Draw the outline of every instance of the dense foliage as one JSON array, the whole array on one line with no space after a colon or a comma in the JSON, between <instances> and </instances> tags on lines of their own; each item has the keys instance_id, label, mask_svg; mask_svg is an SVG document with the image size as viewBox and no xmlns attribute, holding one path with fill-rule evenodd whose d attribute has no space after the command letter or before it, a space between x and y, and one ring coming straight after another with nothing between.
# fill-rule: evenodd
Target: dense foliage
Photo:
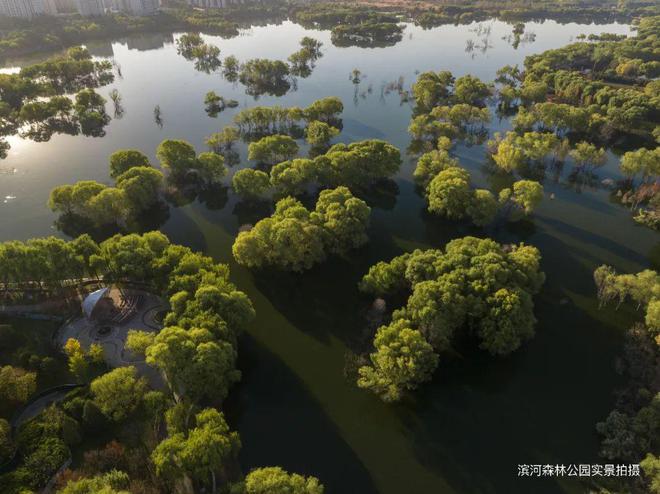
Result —
<instances>
[{"instance_id":1,"label":"dense foliage","mask_svg":"<svg viewBox=\"0 0 660 494\"><path fill-rule=\"evenodd\" d=\"M540 254L535 247L523 245L501 246L492 240L466 237L449 242L443 250L418 250L372 266L359 285L362 291L376 296L393 297L408 296L405 305L392 313L392 323L378 328L374 342L374 352L369 356L370 363L359 369L358 385L373 391L387 401L399 400L404 392L429 379L438 362L436 353L445 352L460 340L461 333L470 340L475 340L479 347L493 355L504 356L516 350L526 340L534 335L533 295L539 291L544 281L544 275L540 270Z\"/></svg>"},{"instance_id":2,"label":"dense foliage","mask_svg":"<svg viewBox=\"0 0 660 494\"><path fill-rule=\"evenodd\" d=\"M640 135L650 140L656 128L660 123L658 119L660 102L655 78L660 74L660 63L657 59L659 17L650 16L642 19L637 27L637 37L611 40L607 39L591 42L580 42L526 57L524 72L514 73L504 83L508 101L519 101L520 105L515 122L517 127L522 130L545 129L556 133L588 136L590 140L608 142L622 135Z\"/></svg>"},{"instance_id":3,"label":"dense foliage","mask_svg":"<svg viewBox=\"0 0 660 494\"><path fill-rule=\"evenodd\" d=\"M123 227L159 202L164 178L161 172L151 167L148 163L144 166L144 160L137 155L124 155L120 160L115 152L111 157L111 174L113 175L125 167L127 169L115 177L116 183L115 187L110 187L95 181L81 181L71 185L58 186L51 191L48 204L52 210L60 213L64 216L87 222L95 227L113 224ZM130 167L129 163L136 163Z\"/></svg>"},{"instance_id":4,"label":"dense foliage","mask_svg":"<svg viewBox=\"0 0 660 494\"><path fill-rule=\"evenodd\" d=\"M604 485L609 489L620 491L639 489L645 492L654 492L660 483L659 459L660 455L660 388L657 377L660 367L660 277L656 271L647 270L634 274L617 274L612 267L603 265L595 270L594 277L601 304L615 303L617 308L630 299L643 314L642 321L635 324L626 333L624 348L618 367L627 380L624 386L616 391L616 407L596 428L602 438L600 454L609 461L640 463L644 476L635 483L632 479L622 478L612 479Z\"/></svg>"},{"instance_id":5,"label":"dense foliage","mask_svg":"<svg viewBox=\"0 0 660 494\"><path fill-rule=\"evenodd\" d=\"M276 135L263 138L249 146L249 158L270 164L279 162L271 168L269 175L259 170L241 170L234 175L233 183L234 191L245 197L252 198L263 197L271 187L280 195L294 195L302 193L310 186L317 186L321 188L344 186L354 189L364 189L381 180L392 177L399 169L401 162L399 149L384 141L378 140L359 141L348 144L337 144L329 148L326 153L312 158L300 158L290 159L297 153L298 147L294 140L286 136Z\"/></svg>"},{"instance_id":6,"label":"dense foliage","mask_svg":"<svg viewBox=\"0 0 660 494\"><path fill-rule=\"evenodd\" d=\"M287 108L276 106L270 107L256 106L242 110L234 116L234 122L242 134L247 137L261 137L274 134L283 134L298 137L301 133L301 124L304 120L308 125L316 121L322 122L337 128L341 127L340 115L343 110L343 102L337 97L326 97L315 101L306 108L293 107Z\"/></svg>"},{"instance_id":7,"label":"dense foliage","mask_svg":"<svg viewBox=\"0 0 660 494\"><path fill-rule=\"evenodd\" d=\"M62 493L141 492L143 488L168 490L190 481L195 489L223 487L258 492L262 484L285 482L276 468L243 483L235 464L240 441L237 433L230 431L222 413L210 406L220 406L232 384L241 377L235 366L237 335L254 318L254 311L248 298L230 283L228 267L185 247L171 244L162 233L153 232L142 235L115 236L99 244L84 236L69 242L52 238L0 244L0 270L3 286L32 287L39 283L60 288L83 278L98 277L108 284L140 283L169 299L171 309L165 317L163 329L156 334L132 331L129 336L131 352L146 355L146 362L161 371L170 394L151 390L150 385L135 367L120 367L100 374L78 373L83 380L91 380L89 385L73 392L60 404L52 406L20 427L14 438L10 437L4 421L0 421L0 452L5 458L16 447L18 454L18 468L0 476L0 491L10 493L42 487L79 445L83 435L111 431L119 436L124 444L114 441L99 450L86 451L80 470L64 474ZM22 403L35 393L35 374L16 367L0 367L0 392L3 402ZM344 217L353 206L347 197L343 204L346 208L344 215L333 207L338 203L328 196L317 213L329 230L342 228L335 221ZM64 348L73 370L81 366L72 363L91 354L93 360L104 354L96 344L84 351L76 340L70 339ZM322 492L318 480L293 474L288 478L292 485L307 485L312 493ZM333 239L341 239L340 231Z\"/></svg>"},{"instance_id":8,"label":"dense foliage","mask_svg":"<svg viewBox=\"0 0 660 494\"><path fill-rule=\"evenodd\" d=\"M232 248L234 256L240 264L256 268L271 266L294 271L303 271L322 261L330 254L345 254L367 242L366 228L369 220L370 209L364 201L354 197L346 186L324 191L320 194L314 211L309 211L296 199L288 197L277 202L274 214L270 217L261 220L249 230L240 232Z\"/></svg>"}]
</instances>

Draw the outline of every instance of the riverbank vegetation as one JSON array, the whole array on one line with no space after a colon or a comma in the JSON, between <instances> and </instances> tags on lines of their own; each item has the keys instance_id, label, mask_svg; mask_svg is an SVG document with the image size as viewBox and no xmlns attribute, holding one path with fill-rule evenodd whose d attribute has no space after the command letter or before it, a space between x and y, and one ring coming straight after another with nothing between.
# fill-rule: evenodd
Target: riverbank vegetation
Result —
<instances>
[{"instance_id":1,"label":"riverbank vegetation","mask_svg":"<svg viewBox=\"0 0 660 494\"><path fill-rule=\"evenodd\" d=\"M655 270L647 270L634 274L618 274L612 267L604 265L596 269L594 276L600 305L634 305L639 314L638 321L626 331L623 353L619 360L618 371L625 379L624 385L616 391L616 407L596 428L601 437L601 455L609 461L615 461L640 464L644 476L640 478L614 478L599 482L602 487L620 492L654 492L660 483L660 458L658 425L660 421L660 385L657 378L660 367L660 278Z\"/></svg>"},{"instance_id":2,"label":"riverbank vegetation","mask_svg":"<svg viewBox=\"0 0 660 494\"><path fill-rule=\"evenodd\" d=\"M98 277L108 284L141 282L170 300L171 309L165 317L164 327L143 350L148 364L161 371L166 387L154 389L133 367L121 367L92 376L58 403L51 405L18 427L14 435L8 433L5 420L1 422L3 452L15 451L13 470L0 475L2 492L15 493L41 488L69 457L74 463L60 475L58 483L63 492L98 492L120 487L131 492L151 492L181 488L186 492L207 489L214 492L231 488L233 492L257 493L273 484L310 487L302 492L321 493L322 487L317 479L287 473L276 467L257 469L244 478L235 458L241 446L239 435L230 430L220 409L229 387L241 378L236 368L237 336L255 315L248 298L229 281L229 268L184 247L171 244L162 233L152 232L144 235L115 236L97 245L88 236L69 242L52 239L60 248L55 255L48 238L0 245L0 250L15 249L58 263L57 280ZM2 367L0 374L2 402L21 404L35 392L35 373L18 368ZM36 266L17 269L16 258L0 257L0 272L13 274L3 281L30 285L44 276L35 272Z\"/></svg>"},{"instance_id":3,"label":"riverbank vegetation","mask_svg":"<svg viewBox=\"0 0 660 494\"><path fill-rule=\"evenodd\" d=\"M240 5L233 4L221 9L213 9L202 11L182 7L163 9L153 15L147 16L130 16L120 13L116 13L90 18L77 15L57 16L38 16L28 21L17 18L0 18L0 58L19 56L42 51L54 51L91 41L148 32L171 32L197 29L225 37L238 36L240 27L264 20L274 20L280 22L286 18L288 10L284 2L270 2L266 4L259 2L248 2Z\"/></svg>"},{"instance_id":4,"label":"riverbank vegetation","mask_svg":"<svg viewBox=\"0 0 660 494\"><path fill-rule=\"evenodd\" d=\"M98 17L92 20L73 14L62 16L38 16L29 21L13 18L0 19L0 57L19 56L42 51L55 51L91 41L147 32L168 32L196 30L229 38L238 36L240 28L267 23L281 23L288 18L308 28L331 29L333 42L340 46L391 46L402 39L403 21L413 22L426 29L449 24L467 24L495 18L513 24L549 18L560 23L579 22L591 23L630 22L637 18L658 14L657 5L651 1L620 2L612 0L601 2L578 1L559 5L553 1L535 2L535 6L495 2L444 2L440 5L424 3L405 5L395 0L375 3L367 1L357 3L303 3L276 1L266 3L255 1L228 5L221 9L192 10L177 3L151 16L130 16L118 13Z\"/></svg>"}]
</instances>

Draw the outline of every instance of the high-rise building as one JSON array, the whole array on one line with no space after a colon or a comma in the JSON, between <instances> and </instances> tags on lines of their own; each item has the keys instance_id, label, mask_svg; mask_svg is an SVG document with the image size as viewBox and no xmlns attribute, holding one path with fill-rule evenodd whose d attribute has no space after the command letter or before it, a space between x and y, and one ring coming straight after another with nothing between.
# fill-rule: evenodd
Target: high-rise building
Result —
<instances>
[{"instance_id":1,"label":"high-rise building","mask_svg":"<svg viewBox=\"0 0 660 494\"><path fill-rule=\"evenodd\" d=\"M55 15L59 13L57 7L55 0L44 0L44 13L50 15Z\"/></svg>"},{"instance_id":2,"label":"high-rise building","mask_svg":"<svg viewBox=\"0 0 660 494\"><path fill-rule=\"evenodd\" d=\"M232 5L243 3L242 0L187 0L187 3L192 6L202 8L223 8Z\"/></svg>"},{"instance_id":3,"label":"high-rise building","mask_svg":"<svg viewBox=\"0 0 660 494\"><path fill-rule=\"evenodd\" d=\"M56 10L58 14L67 13L73 13L77 12L77 6L75 0L47 0L54 3Z\"/></svg>"},{"instance_id":4,"label":"high-rise building","mask_svg":"<svg viewBox=\"0 0 660 494\"><path fill-rule=\"evenodd\" d=\"M79 14L83 16L97 16L104 15L105 11L104 5L102 0L76 0L76 7Z\"/></svg>"},{"instance_id":5,"label":"high-rise building","mask_svg":"<svg viewBox=\"0 0 660 494\"><path fill-rule=\"evenodd\" d=\"M156 12L160 6L159 0L112 0L112 6L113 10L126 13L132 15L150 15Z\"/></svg>"},{"instance_id":6,"label":"high-rise building","mask_svg":"<svg viewBox=\"0 0 660 494\"><path fill-rule=\"evenodd\" d=\"M31 18L36 15L43 14L44 12L44 5L43 0L0 0L0 15L12 17Z\"/></svg>"}]
</instances>

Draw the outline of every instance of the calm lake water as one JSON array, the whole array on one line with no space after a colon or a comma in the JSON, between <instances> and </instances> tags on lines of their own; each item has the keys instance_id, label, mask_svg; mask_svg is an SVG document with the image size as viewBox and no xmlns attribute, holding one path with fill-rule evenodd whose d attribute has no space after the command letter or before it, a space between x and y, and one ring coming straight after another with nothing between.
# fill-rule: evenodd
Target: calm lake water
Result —
<instances>
[{"instance_id":1,"label":"calm lake water","mask_svg":"<svg viewBox=\"0 0 660 494\"><path fill-rule=\"evenodd\" d=\"M632 322L632 314L597 309L591 271L604 262L628 272L660 264L657 234L635 225L628 212L610 200L609 192L596 188L577 189L566 184L566 173L556 181L549 174L544 183L547 197L531 222L484 231L429 217L410 179L415 159L407 156L397 180L398 192L378 198L373 207L369 245L347 260L333 259L303 275L253 273L234 264L230 247L240 225L256 217L230 193L171 210L162 230L174 241L202 250L231 265L233 281L252 298L258 317L240 343L241 383L235 387L226 406L228 417L243 439L241 458L243 469L278 464L289 470L319 476L330 493L519 493L584 492L584 488L573 479L517 479L519 463L598 463L595 423L606 416L613 405L612 389L618 384L613 362L621 349L622 331ZM126 112L122 119L112 121L104 138L55 136L45 144L11 138L10 156L0 164L0 240L59 234L53 225L55 217L45 206L51 187L88 178L110 183L106 157L117 148L139 148L155 160L155 148L164 138L186 138L202 152L204 137L228 124L241 108L260 105L305 106L323 96L339 95L344 103L342 142L381 137L406 152L411 109L396 93L386 94L384 86L402 76L408 88L418 71L447 69L458 76L470 73L489 81L502 64L521 64L527 55L569 43L580 33L630 33L629 26L527 23L526 33L535 33L535 40L514 48L509 41L513 26L494 21L464 26L448 26L427 30L407 25L402 42L390 48L333 48L328 31L309 31L291 23L252 28L232 40L203 36L221 49L221 57L287 59L305 34L324 42L324 54L309 78L298 80L297 89L280 98L264 96L256 100L217 74L204 74L175 52L174 36L157 34L88 46L95 56L115 59L124 77L99 90L104 95L117 87ZM344 378L345 352L366 339L364 310L370 302L359 295L355 285L371 264L415 248L442 247L448 240L468 234L493 237L502 242L524 241L540 248L548 281L536 300L537 336L509 359L494 359L476 352L440 365L433 381L403 403L388 406ZM479 185L499 186L483 169L484 147L457 146L456 154ZM203 97L210 89L241 104L211 119L204 111ZM598 171L600 177L618 178L617 158ZM357 89L348 78L355 67L364 74ZM154 124L154 105L162 108L163 128ZM491 131L509 128L507 121L494 119ZM242 166L246 166L246 146L240 146Z\"/></svg>"}]
</instances>

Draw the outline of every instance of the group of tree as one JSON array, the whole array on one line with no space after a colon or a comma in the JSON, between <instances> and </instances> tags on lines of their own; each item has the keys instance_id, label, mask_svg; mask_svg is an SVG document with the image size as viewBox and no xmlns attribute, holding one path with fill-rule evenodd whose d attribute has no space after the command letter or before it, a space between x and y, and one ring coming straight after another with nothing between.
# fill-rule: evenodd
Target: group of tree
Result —
<instances>
[{"instance_id":1,"label":"group of tree","mask_svg":"<svg viewBox=\"0 0 660 494\"><path fill-rule=\"evenodd\" d=\"M488 85L472 75L461 76L457 79L448 71L434 72L430 71L421 73L412 87L412 93L415 103L415 109L417 113L429 113L436 107L445 105L450 106L457 104L464 104L481 108L485 106L486 100L491 96L492 88Z\"/></svg>"},{"instance_id":2,"label":"group of tree","mask_svg":"<svg viewBox=\"0 0 660 494\"><path fill-rule=\"evenodd\" d=\"M313 211L306 209L301 202L292 197L284 198L277 202L273 215L258 222L248 230L240 231L231 249L235 258L240 264L253 268L274 267L298 272L306 270L323 261L331 254L343 255L367 242L366 231L371 210L365 202L353 196L348 188L343 186L322 191Z\"/></svg>"},{"instance_id":3,"label":"group of tree","mask_svg":"<svg viewBox=\"0 0 660 494\"><path fill-rule=\"evenodd\" d=\"M26 19L6 17L2 19L2 37L0 37L0 56L19 56L37 52L61 50L74 45L85 44L92 40L105 39L114 39L132 34L155 33L173 33L191 30L200 30L226 38L239 36L239 26L255 22L280 22L286 19L290 8L285 2L276 0L263 6L253 2L228 5L221 9L213 9L175 8L160 11L148 16L135 16L124 13L111 13L93 18L77 15L41 15ZM70 14L74 13L75 8L67 7Z\"/></svg>"},{"instance_id":4,"label":"group of tree","mask_svg":"<svg viewBox=\"0 0 660 494\"><path fill-rule=\"evenodd\" d=\"M392 46L402 40L404 25L394 22L388 22L369 21L356 24L340 24L333 27L331 31L331 40L334 45L340 47L356 46L364 48Z\"/></svg>"},{"instance_id":5,"label":"group of tree","mask_svg":"<svg viewBox=\"0 0 660 494\"><path fill-rule=\"evenodd\" d=\"M646 16L638 23L636 37L603 38L595 42L580 42L526 57L523 72L516 67L506 66L499 71L497 81L500 85L500 103L507 108L519 106L514 123L519 130L546 130L561 134L574 134L585 137L594 142L611 142L622 136L636 134L651 140L657 135L659 123L658 114L660 84L655 80L660 73L660 64L655 53L658 47L657 35L660 16Z\"/></svg>"},{"instance_id":6,"label":"group of tree","mask_svg":"<svg viewBox=\"0 0 660 494\"><path fill-rule=\"evenodd\" d=\"M58 186L51 191L48 205L52 210L61 213L61 219L69 219L78 221L92 229L113 225L123 230L133 230L140 225L139 219L162 203L161 197L165 183L165 175L151 165L147 156L136 150L118 150L110 156L110 175L115 181L114 187L94 181L81 181L71 185ZM192 187L199 189L215 187L221 182L227 172L223 155L215 152L204 152L197 154L191 143L181 140L164 140L155 151L162 167L167 173L167 181L170 191L182 190Z\"/></svg>"},{"instance_id":7,"label":"group of tree","mask_svg":"<svg viewBox=\"0 0 660 494\"><path fill-rule=\"evenodd\" d=\"M205 142L211 151L215 152L215 153L224 155L232 150L233 145L240 139L240 134L239 129L233 126L225 126L221 131L212 134L206 138Z\"/></svg>"},{"instance_id":8,"label":"group of tree","mask_svg":"<svg viewBox=\"0 0 660 494\"><path fill-rule=\"evenodd\" d=\"M458 160L450 156L449 151L453 143L445 136L439 138L436 148L421 155L413 174L414 179L423 191L428 202L428 211L453 220L470 219L476 226L485 226L492 223L498 217L505 220L516 221L531 214L543 199L543 188L540 183L530 180L520 180L513 183L511 187L500 190L497 197L488 189L475 189L471 183L470 173L459 165Z\"/></svg>"},{"instance_id":9,"label":"group of tree","mask_svg":"<svg viewBox=\"0 0 660 494\"><path fill-rule=\"evenodd\" d=\"M288 92L291 87L291 83L289 77L290 73L290 69L287 63L279 60L272 60L260 58L255 58L247 61L241 64L238 76L239 81L246 87L246 94L254 96L259 96L263 94L267 94L273 96L282 96Z\"/></svg>"},{"instance_id":10,"label":"group of tree","mask_svg":"<svg viewBox=\"0 0 660 494\"><path fill-rule=\"evenodd\" d=\"M88 51L80 46L68 49L65 54L53 57L43 62L24 67L18 73L0 74L0 137L18 133L23 137L39 141L47 141L54 133L81 134L91 136L104 136L104 127L109 123L110 119L105 110L105 99L92 89L110 83L113 79L112 67L109 61L93 61ZM5 157L10 146L3 140L0 144L0 156ZM75 93L74 101L63 94Z\"/></svg>"},{"instance_id":11,"label":"group of tree","mask_svg":"<svg viewBox=\"0 0 660 494\"><path fill-rule=\"evenodd\" d=\"M513 183L511 187L502 189L497 197L490 191L486 189L474 189L470 181L470 175L468 171L460 167L451 166L440 172L431 180L426 189L426 194L429 212L440 215L453 220L460 220L468 218L477 226L485 226L491 223L498 217L508 220L515 221L532 214L543 198L543 186L537 182L530 180L520 180Z\"/></svg>"},{"instance_id":12,"label":"group of tree","mask_svg":"<svg viewBox=\"0 0 660 494\"><path fill-rule=\"evenodd\" d=\"M81 382L87 382L91 376L101 373L105 368L104 352L102 346L96 343L91 344L87 349L83 348L79 341L74 338L69 338L65 344L63 350L67 358L69 372L77 379Z\"/></svg>"},{"instance_id":13,"label":"group of tree","mask_svg":"<svg viewBox=\"0 0 660 494\"><path fill-rule=\"evenodd\" d=\"M643 225L656 230L660 230L660 186L657 181L660 176L660 146L653 149L642 148L624 153L620 162L620 169L627 179L622 185L622 189L626 191L620 197L622 203L629 206L634 213L634 220Z\"/></svg>"},{"instance_id":14,"label":"group of tree","mask_svg":"<svg viewBox=\"0 0 660 494\"><path fill-rule=\"evenodd\" d=\"M341 122L340 115L343 111L343 102L337 97L326 97L315 101L305 108L293 107L288 108L277 106L269 107L257 106L245 109L235 115L234 122L244 136L249 137L254 136L261 137L272 134L284 134L296 137L301 136L302 122L309 124L313 122L321 122L337 128L341 128Z\"/></svg>"},{"instance_id":15,"label":"group of tree","mask_svg":"<svg viewBox=\"0 0 660 494\"><path fill-rule=\"evenodd\" d=\"M552 20L560 24L577 23L586 23L607 24L612 22L631 23L636 18L655 12L650 3L644 2L627 2L623 3L616 0L605 0L595 3L587 2L559 3L551 1L541 1L530 4L503 4L497 1L479 1L478 6L473 2L448 2L439 7L423 9L410 8L410 14L415 24L427 29L447 25L468 25L472 23L495 19L514 25L527 22L533 22L539 19ZM597 35L589 35L594 37L601 38Z\"/></svg>"},{"instance_id":16,"label":"group of tree","mask_svg":"<svg viewBox=\"0 0 660 494\"><path fill-rule=\"evenodd\" d=\"M600 454L609 461L640 464L643 475L634 479L625 477L602 480L602 487L617 492L656 492L660 482L660 388L657 377L660 370L660 277L657 272L648 269L635 274L618 274L612 267L603 265L595 270L594 277L601 306L614 303L617 308L630 301L632 307L642 313L642 318L626 332L623 355L617 361L617 369L625 378L625 383L616 392L616 407L596 428L602 437Z\"/></svg>"},{"instance_id":17,"label":"group of tree","mask_svg":"<svg viewBox=\"0 0 660 494\"><path fill-rule=\"evenodd\" d=\"M226 57L222 63L223 67L222 74L226 80L233 83L240 81L246 88L246 93L257 98L264 94L275 96L282 96L288 92L297 77L305 78L310 76L317 60L322 56L321 48L323 43L315 39L308 37L303 37L300 42L301 48L288 57L288 63L283 61L258 58L248 60L242 63L233 55ZM217 65L212 67L213 71L221 65L219 59ZM195 42L205 46L199 37Z\"/></svg>"},{"instance_id":18,"label":"group of tree","mask_svg":"<svg viewBox=\"0 0 660 494\"><path fill-rule=\"evenodd\" d=\"M360 290L371 295L399 300L407 296L406 304L392 313L391 323L378 328L374 341L374 350L369 356L369 363L359 369L358 385L374 392L387 401L398 401L408 391L429 380L438 364L440 354L451 349L455 343L474 340L480 348L495 356L505 356L519 348L523 342L533 336L535 323L532 296L540 290L545 278L540 269L540 255L536 247L521 245L503 246L490 239L466 237L448 242L444 250L418 250L372 266L359 285Z\"/></svg>"},{"instance_id":19,"label":"group of tree","mask_svg":"<svg viewBox=\"0 0 660 494\"><path fill-rule=\"evenodd\" d=\"M520 134L508 131L504 137L498 132L488 143L489 152L494 163L499 170L509 173L520 172L528 172L535 167L545 170L549 157L552 163L562 163L568 156L572 159L575 169L575 173L591 174L595 168L603 166L607 160L606 150L586 141L579 141L573 147L568 139L561 139L551 132L541 132L531 131Z\"/></svg>"},{"instance_id":20,"label":"group of tree","mask_svg":"<svg viewBox=\"0 0 660 494\"><path fill-rule=\"evenodd\" d=\"M176 42L177 48L177 52L187 60L194 60L195 69L207 73L215 72L221 65L221 61L219 57L220 53L220 49L216 46L205 43L199 33L187 33L180 36Z\"/></svg>"},{"instance_id":21,"label":"group of tree","mask_svg":"<svg viewBox=\"0 0 660 494\"><path fill-rule=\"evenodd\" d=\"M369 7L358 5L320 3L311 5L302 5L294 11L293 18L307 28L316 29L330 29L332 43L336 46L344 47L349 46L374 47L392 46L402 40L403 25L399 23L397 15Z\"/></svg>"},{"instance_id":22,"label":"group of tree","mask_svg":"<svg viewBox=\"0 0 660 494\"><path fill-rule=\"evenodd\" d=\"M175 183L196 183L209 185L219 183L227 172L222 155L212 152L204 152L197 154L194 147L185 140L165 140L159 144L156 153L162 167L168 171L168 178Z\"/></svg>"},{"instance_id":23,"label":"group of tree","mask_svg":"<svg viewBox=\"0 0 660 494\"><path fill-rule=\"evenodd\" d=\"M126 348L160 372L167 386L164 392L150 389L150 384L135 367L119 367L103 374L83 372L85 368L101 359L102 351L97 344L83 349L78 341L70 339L65 347L71 369L87 386L81 387L19 427L15 437L11 437L4 422L0 422L0 454L9 455L14 448L17 452L17 466L0 476L0 491L14 493L41 488L80 445L83 435L115 433L126 445L113 441L100 450L87 450L74 471L66 471L60 480L61 492L70 493L180 491L239 492L258 494L280 492L323 493L318 479L287 473L276 467L256 469L243 478L235 460L241 444L238 434L230 430L219 407L233 384L241 377L236 365L237 336L254 317L254 311L248 297L229 282L229 268L185 247L172 244L159 231L141 235L117 235L99 244L87 236L68 242L53 238L0 244L0 269L4 282L31 285L45 280L59 280L60 284L77 279L96 277L109 284L141 283L169 300L170 310L164 318L164 327L159 333L129 332ZM35 391L35 374L11 367L1 367L0 372L0 392L3 400L26 401ZM330 211L322 211L328 224L332 226L337 213L329 203ZM112 170L121 174L126 167L117 159Z\"/></svg>"},{"instance_id":24,"label":"group of tree","mask_svg":"<svg viewBox=\"0 0 660 494\"><path fill-rule=\"evenodd\" d=\"M110 156L110 174L115 180L115 186L111 187L95 181L81 181L71 185L58 186L51 191L48 204L51 209L63 215L85 220L95 227L113 224L125 227L129 221L133 220L159 202L164 179L163 174L150 165L148 157L136 150L118 150Z\"/></svg>"},{"instance_id":25,"label":"group of tree","mask_svg":"<svg viewBox=\"0 0 660 494\"><path fill-rule=\"evenodd\" d=\"M269 174L261 170L249 169L240 170L234 175L232 183L236 193L251 199L262 197L271 189L280 195L294 195L302 193L311 186L322 188L344 186L354 189L364 189L379 181L389 178L397 173L401 164L400 150L386 142L379 140L360 141L347 144L339 143L330 147L326 153L312 158L293 158L297 153L298 147L294 140L287 136L274 135L250 144L249 149L249 158L270 164L279 162L271 168Z\"/></svg>"},{"instance_id":26,"label":"group of tree","mask_svg":"<svg viewBox=\"0 0 660 494\"><path fill-rule=\"evenodd\" d=\"M486 103L492 92L491 87L472 75L467 75L456 79L449 71L421 73L412 87L412 94L415 104L413 116L408 129L413 138L420 141L435 140L441 137L452 139L459 138L463 139L473 137L479 138L483 134L485 124L490 122L491 116Z\"/></svg>"},{"instance_id":27,"label":"group of tree","mask_svg":"<svg viewBox=\"0 0 660 494\"><path fill-rule=\"evenodd\" d=\"M288 60L290 67L290 72L295 76L306 78L310 75L315 66L315 62L322 56L321 48L323 43L313 38L305 36L301 39L300 44L301 48L289 56Z\"/></svg>"}]
</instances>

